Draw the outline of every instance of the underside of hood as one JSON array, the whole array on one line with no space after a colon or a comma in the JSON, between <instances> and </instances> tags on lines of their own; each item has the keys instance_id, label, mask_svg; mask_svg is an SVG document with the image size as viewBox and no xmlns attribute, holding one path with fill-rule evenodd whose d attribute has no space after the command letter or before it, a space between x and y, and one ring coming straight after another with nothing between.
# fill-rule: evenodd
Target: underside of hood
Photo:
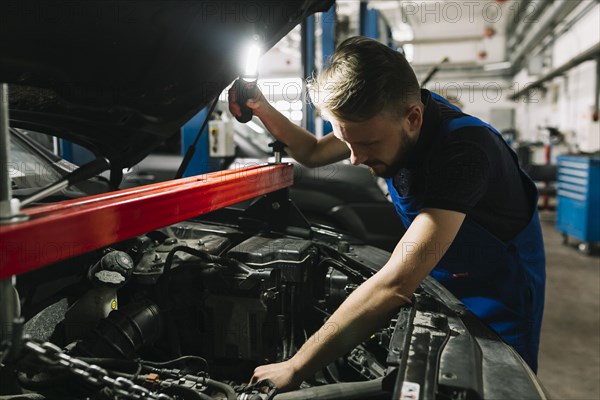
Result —
<instances>
[{"instance_id":1,"label":"underside of hood","mask_svg":"<svg viewBox=\"0 0 600 400\"><path fill-rule=\"evenodd\" d=\"M334 0L248 1L95 1L9 0L0 2L0 82L9 83L11 125L60 136L83 145L95 153L109 158L115 167L126 167L134 165L170 136L213 99L241 73L243 49L253 36L258 34L265 52L308 15L329 8Z\"/></svg>"}]
</instances>

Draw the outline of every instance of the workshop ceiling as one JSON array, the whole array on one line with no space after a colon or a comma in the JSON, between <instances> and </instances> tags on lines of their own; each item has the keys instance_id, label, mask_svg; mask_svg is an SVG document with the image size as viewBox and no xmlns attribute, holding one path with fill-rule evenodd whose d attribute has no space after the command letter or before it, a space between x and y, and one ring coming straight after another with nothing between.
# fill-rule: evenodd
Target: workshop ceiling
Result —
<instances>
[{"instance_id":1,"label":"workshop ceiling","mask_svg":"<svg viewBox=\"0 0 600 400\"><path fill-rule=\"evenodd\" d=\"M506 27L518 14L523 3L515 0L395 0L368 1L368 7L376 9L390 27L396 45L408 48L409 58L417 72L428 69L445 57L449 57L450 61L443 69L447 70L453 68L468 72L472 76L489 75L482 67L487 64L496 64L506 60ZM349 18L358 25L358 12L359 2L348 0L337 0L338 14Z\"/></svg>"}]
</instances>

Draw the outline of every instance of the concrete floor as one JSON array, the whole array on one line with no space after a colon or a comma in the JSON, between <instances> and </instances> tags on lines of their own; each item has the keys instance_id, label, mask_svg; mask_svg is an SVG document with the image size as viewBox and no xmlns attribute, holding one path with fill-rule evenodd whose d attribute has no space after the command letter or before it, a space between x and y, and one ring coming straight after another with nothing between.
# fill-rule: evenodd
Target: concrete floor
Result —
<instances>
[{"instance_id":1,"label":"concrete floor","mask_svg":"<svg viewBox=\"0 0 600 400\"><path fill-rule=\"evenodd\" d=\"M600 400L600 252L598 248L594 248L591 256L582 255L577 249L576 240L570 239L569 245L562 245L562 236L555 228L555 212L541 212L542 227L545 244L547 268L546 302L542 329L538 376L552 399L579 400Z\"/></svg>"}]
</instances>

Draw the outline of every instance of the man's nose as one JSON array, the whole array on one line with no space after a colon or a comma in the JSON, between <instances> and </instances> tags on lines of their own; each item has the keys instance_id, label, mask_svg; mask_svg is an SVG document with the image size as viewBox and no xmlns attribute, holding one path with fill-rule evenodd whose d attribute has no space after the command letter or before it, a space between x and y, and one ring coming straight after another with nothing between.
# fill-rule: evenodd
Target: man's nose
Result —
<instances>
[{"instance_id":1,"label":"man's nose","mask_svg":"<svg viewBox=\"0 0 600 400\"><path fill-rule=\"evenodd\" d=\"M350 148L351 152L351 156L350 158L351 162L353 165L357 165L361 164L366 161L366 157L364 154L357 152L355 148L351 147Z\"/></svg>"}]
</instances>

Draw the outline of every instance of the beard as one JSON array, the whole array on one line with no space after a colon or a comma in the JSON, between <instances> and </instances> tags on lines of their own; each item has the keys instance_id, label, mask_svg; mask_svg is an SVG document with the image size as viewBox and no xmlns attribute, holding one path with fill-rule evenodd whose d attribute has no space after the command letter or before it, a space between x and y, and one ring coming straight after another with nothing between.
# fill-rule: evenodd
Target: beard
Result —
<instances>
[{"instance_id":1,"label":"beard","mask_svg":"<svg viewBox=\"0 0 600 400\"><path fill-rule=\"evenodd\" d=\"M400 145L396 156L390 165L382 162L369 163L367 166L370 172L373 176L384 178L391 178L410 160L410 156L416 144L417 143L412 141L407 134L403 132L400 137Z\"/></svg>"}]
</instances>

